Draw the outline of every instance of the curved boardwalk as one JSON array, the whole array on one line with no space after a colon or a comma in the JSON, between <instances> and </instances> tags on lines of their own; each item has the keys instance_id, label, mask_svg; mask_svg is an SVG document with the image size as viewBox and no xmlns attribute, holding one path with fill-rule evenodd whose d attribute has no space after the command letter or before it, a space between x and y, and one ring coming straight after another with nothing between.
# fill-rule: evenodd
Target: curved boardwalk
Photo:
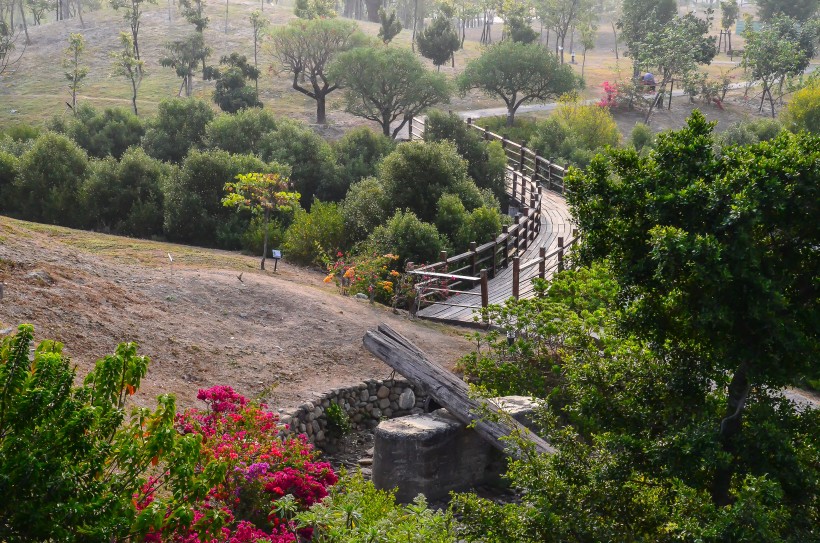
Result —
<instances>
[{"instance_id":1,"label":"curved boardwalk","mask_svg":"<svg viewBox=\"0 0 820 543\"><path fill-rule=\"evenodd\" d=\"M520 254L521 261L526 262L539 257L539 248L545 247L548 254L558 247L558 238L562 236L566 243L572 235L573 225L567 204L563 196L551 191L545 190L542 197L540 229L537 236L525 251ZM469 324L477 323L474 317L480 309L480 286L471 289L471 294L457 294L447 300L448 305L434 303L418 311L417 317L452 323ZM513 267L509 266L499 272L495 278L489 280L489 304L501 304L512 296ZM520 298L527 298L533 295L532 279L538 276L539 271L536 265L520 272ZM553 272L547 271L547 277ZM453 307L459 305L470 307Z\"/></svg>"}]
</instances>

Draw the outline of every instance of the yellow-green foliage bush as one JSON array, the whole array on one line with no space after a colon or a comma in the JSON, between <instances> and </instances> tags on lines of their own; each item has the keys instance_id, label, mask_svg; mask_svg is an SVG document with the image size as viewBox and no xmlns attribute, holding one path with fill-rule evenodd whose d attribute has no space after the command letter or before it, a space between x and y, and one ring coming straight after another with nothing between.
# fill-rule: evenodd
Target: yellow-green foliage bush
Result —
<instances>
[{"instance_id":1,"label":"yellow-green foliage bush","mask_svg":"<svg viewBox=\"0 0 820 543\"><path fill-rule=\"evenodd\" d=\"M784 110L782 114L784 125L787 129L793 132L797 132L804 130L815 134L820 133L820 81L814 81L814 82L795 93L793 98Z\"/></svg>"}]
</instances>

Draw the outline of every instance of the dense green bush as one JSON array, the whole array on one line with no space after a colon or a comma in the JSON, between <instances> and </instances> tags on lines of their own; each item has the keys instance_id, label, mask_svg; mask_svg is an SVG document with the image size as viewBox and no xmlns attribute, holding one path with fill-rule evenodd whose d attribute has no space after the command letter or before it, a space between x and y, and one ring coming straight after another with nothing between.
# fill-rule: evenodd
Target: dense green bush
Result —
<instances>
[{"instance_id":1,"label":"dense green bush","mask_svg":"<svg viewBox=\"0 0 820 543\"><path fill-rule=\"evenodd\" d=\"M284 247L285 257L292 261L303 264L322 264L331 255L335 255L344 243L344 220L338 205L334 203L327 203L316 200L309 211L299 209L295 212L293 221L285 233Z\"/></svg>"},{"instance_id":2,"label":"dense green bush","mask_svg":"<svg viewBox=\"0 0 820 543\"><path fill-rule=\"evenodd\" d=\"M481 205L481 196L477 188L467 175L467 163L458 153L453 143L444 141L431 143L423 142L410 142L401 144L381 162L380 175L393 208L410 209L422 220L431 221L435 219L437 202L444 193L457 193L465 206L470 209Z\"/></svg>"},{"instance_id":3,"label":"dense green bush","mask_svg":"<svg viewBox=\"0 0 820 543\"><path fill-rule=\"evenodd\" d=\"M724 132L718 134L715 139L719 147L727 147L731 145L752 145L759 142L758 136L751 126L748 122L741 121L730 125Z\"/></svg>"},{"instance_id":4,"label":"dense green bush","mask_svg":"<svg viewBox=\"0 0 820 543\"><path fill-rule=\"evenodd\" d=\"M475 124L516 143L522 144L528 142L533 136L537 128L538 122L535 118L516 117L513 126L510 127L506 126L507 119L505 115L498 117L487 117L474 120Z\"/></svg>"},{"instance_id":5,"label":"dense green bush","mask_svg":"<svg viewBox=\"0 0 820 543\"><path fill-rule=\"evenodd\" d=\"M10 153L0 150L0 211L10 210L14 211L13 194L12 187L18 173L19 161L17 157Z\"/></svg>"},{"instance_id":6,"label":"dense green bush","mask_svg":"<svg viewBox=\"0 0 820 543\"><path fill-rule=\"evenodd\" d=\"M453 194L444 194L436 204L437 212L435 223L437 229L440 234L447 236L452 243L455 251L459 252L463 245L460 235L467 222L469 214L459 197Z\"/></svg>"},{"instance_id":7,"label":"dense green bush","mask_svg":"<svg viewBox=\"0 0 820 543\"><path fill-rule=\"evenodd\" d=\"M23 218L36 221L75 227L81 225L83 218L80 196L80 189L85 178L88 162L87 154L73 141L65 136L46 131L35 140L31 148L21 156L19 163L19 173L12 188L14 200L13 210Z\"/></svg>"},{"instance_id":8,"label":"dense green bush","mask_svg":"<svg viewBox=\"0 0 820 543\"><path fill-rule=\"evenodd\" d=\"M378 163L395 148L395 143L389 138L366 127L360 127L349 131L332 145L339 168L339 189L344 188L344 194L350 186L364 178L376 175Z\"/></svg>"},{"instance_id":9,"label":"dense green bush","mask_svg":"<svg viewBox=\"0 0 820 543\"><path fill-rule=\"evenodd\" d=\"M418 496L412 504L397 505L393 492L376 489L372 483L364 480L361 474L343 475L342 479L332 488L328 497L297 517L298 525L312 530L312 542L321 543L455 543L456 539L451 528L453 521L451 514L428 508L423 496Z\"/></svg>"},{"instance_id":10,"label":"dense green bush","mask_svg":"<svg viewBox=\"0 0 820 543\"><path fill-rule=\"evenodd\" d=\"M206 127L213 120L215 113L207 102L192 98L185 99L179 98L161 100L157 115L147 122L142 144L147 154L155 158L176 163L182 161L190 149L197 149L203 147Z\"/></svg>"},{"instance_id":11,"label":"dense green bush","mask_svg":"<svg viewBox=\"0 0 820 543\"><path fill-rule=\"evenodd\" d=\"M541 156L569 162L581 167L588 165L594 155L608 146L615 147L620 143L620 132L609 109L598 105L585 105L575 101L564 101L548 119L538 123L535 132L527 144Z\"/></svg>"},{"instance_id":12,"label":"dense green bush","mask_svg":"<svg viewBox=\"0 0 820 543\"><path fill-rule=\"evenodd\" d=\"M654 140L654 135L651 129L648 125L639 122L634 126L630 136L630 142L635 149L639 152L643 150L645 147L650 148L652 147Z\"/></svg>"},{"instance_id":13,"label":"dense green bush","mask_svg":"<svg viewBox=\"0 0 820 543\"><path fill-rule=\"evenodd\" d=\"M264 135L259 144L259 154L265 160L270 162L274 161L291 166L290 180L294 190L301 194L302 207L309 208L315 196L324 201L336 201L344 197L344 189L338 185L338 174L333 152L329 144L309 127L291 120L279 120L275 129Z\"/></svg>"},{"instance_id":14,"label":"dense green bush","mask_svg":"<svg viewBox=\"0 0 820 543\"><path fill-rule=\"evenodd\" d=\"M439 233L434 224L423 222L413 211L403 211L399 210L384 224L378 227L372 232L367 241L368 248L372 253L383 254L391 253L399 256L401 264L411 260L416 263L437 261L440 251L447 248L447 242Z\"/></svg>"},{"instance_id":15,"label":"dense green bush","mask_svg":"<svg viewBox=\"0 0 820 543\"><path fill-rule=\"evenodd\" d=\"M0 129L0 137L7 137L17 142L32 140L36 139L41 133L40 129L34 126L26 124L15 124L11 125L8 125Z\"/></svg>"},{"instance_id":16,"label":"dense green bush","mask_svg":"<svg viewBox=\"0 0 820 543\"><path fill-rule=\"evenodd\" d=\"M206 125L204 142L206 147L225 151L235 154L250 154L259 155L261 142L264 135L278 127L278 122L269 111L258 108L242 109L235 114L225 114L219 115Z\"/></svg>"},{"instance_id":17,"label":"dense green bush","mask_svg":"<svg viewBox=\"0 0 820 543\"><path fill-rule=\"evenodd\" d=\"M503 202L507 199L505 187L506 157L500 142L487 143L482 140L478 132L470 127L457 115L434 110L428 114L424 137L425 141L434 142L448 140L454 143L459 154L468 162L468 174L478 187L490 189L497 199Z\"/></svg>"},{"instance_id":18,"label":"dense green bush","mask_svg":"<svg viewBox=\"0 0 820 543\"><path fill-rule=\"evenodd\" d=\"M111 157L91 163L89 174L82 188L82 204L85 216L85 225L94 229L117 234L141 237L161 236L163 232L163 194L162 190L172 173L172 167L148 156L141 148L130 148L122 157L119 162Z\"/></svg>"},{"instance_id":19,"label":"dense green bush","mask_svg":"<svg viewBox=\"0 0 820 543\"><path fill-rule=\"evenodd\" d=\"M251 219L250 223L245 231L241 236L241 245L243 250L255 255L262 254L264 242L264 218L261 216L256 216ZM276 219L271 219L268 225L268 247L277 248L281 247L284 240L285 229L280 221Z\"/></svg>"},{"instance_id":20,"label":"dense green bush","mask_svg":"<svg viewBox=\"0 0 820 543\"><path fill-rule=\"evenodd\" d=\"M222 205L225 183L233 181L239 173L264 172L268 170L267 165L254 155L233 155L224 151L200 151L192 150L185 159L176 175L169 179L165 186L165 200L164 229L168 238L175 241L234 249L241 247L241 237L251 220L248 214L238 214Z\"/></svg>"},{"instance_id":21,"label":"dense green bush","mask_svg":"<svg viewBox=\"0 0 820 543\"><path fill-rule=\"evenodd\" d=\"M63 133L72 139L92 157L101 158L108 156L120 158L129 147L139 145L145 131L141 120L129 110L124 108L109 108L99 111L90 105L84 103L79 105L75 116L51 121L52 128Z\"/></svg>"},{"instance_id":22,"label":"dense green bush","mask_svg":"<svg viewBox=\"0 0 820 543\"><path fill-rule=\"evenodd\" d=\"M381 181L374 177L369 177L352 184L345 198L341 204L341 210L344 221L345 236L348 245L364 240L377 226L381 224L389 217L390 207L390 200Z\"/></svg>"}]
</instances>

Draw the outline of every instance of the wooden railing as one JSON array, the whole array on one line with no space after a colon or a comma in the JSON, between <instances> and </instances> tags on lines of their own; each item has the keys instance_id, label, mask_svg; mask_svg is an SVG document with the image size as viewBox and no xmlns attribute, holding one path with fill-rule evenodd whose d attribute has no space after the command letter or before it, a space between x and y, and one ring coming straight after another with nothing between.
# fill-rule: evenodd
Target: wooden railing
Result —
<instances>
[{"instance_id":1,"label":"wooden railing","mask_svg":"<svg viewBox=\"0 0 820 543\"><path fill-rule=\"evenodd\" d=\"M504 226L501 233L493 240L480 245L475 242L470 243L469 251L449 257L445 251L440 254L438 262L417 267L410 261L407 266L407 272L419 276L416 285L416 309L431 303L460 307L477 307L478 304L456 304L446 301L457 294L481 297L481 307L487 307L489 297L488 280L494 278L500 270L513 266L513 296L518 297L520 273L534 266L539 266L539 276L543 279L548 271L562 268L565 249L574 243L574 238L565 247L563 238L558 238L558 249L546 255L546 248L541 247L539 257L521 263L520 257L539 233L541 226L541 210L543 191L548 190L564 195L564 168L539 156L531 149L475 125L467 118L467 126L479 132L485 141L499 141L506 154L507 164L507 193L520 210L512 225ZM423 139L427 122L413 118L409 124L410 140ZM480 293L470 291L477 282L481 285Z\"/></svg>"}]
</instances>

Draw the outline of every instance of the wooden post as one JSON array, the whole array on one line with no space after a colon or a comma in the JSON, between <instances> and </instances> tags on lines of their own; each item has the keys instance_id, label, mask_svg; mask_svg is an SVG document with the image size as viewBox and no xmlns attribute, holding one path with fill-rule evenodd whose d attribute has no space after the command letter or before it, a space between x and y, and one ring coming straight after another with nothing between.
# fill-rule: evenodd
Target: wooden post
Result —
<instances>
[{"instance_id":1,"label":"wooden post","mask_svg":"<svg viewBox=\"0 0 820 543\"><path fill-rule=\"evenodd\" d=\"M448 268L447 259L447 251L440 251L439 258L439 262L443 263L442 269L445 273L446 272Z\"/></svg>"},{"instance_id":2,"label":"wooden post","mask_svg":"<svg viewBox=\"0 0 820 543\"><path fill-rule=\"evenodd\" d=\"M536 153L534 156L534 168L533 179L537 184L538 182L539 170L539 158L540 158Z\"/></svg>"},{"instance_id":3,"label":"wooden post","mask_svg":"<svg viewBox=\"0 0 820 543\"><path fill-rule=\"evenodd\" d=\"M513 266L512 289L512 295L517 301L519 298L519 290L520 268L520 259L517 255L513 259Z\"/></svg>"},{"instance_id":4,"label":"wooden post","mask_svg":"<svg viewBox=\"0 0 820 543\"><path fill-rule=\"evenodd\" d=\"M545 259L546 255L546 247L542 245L539 249L539 256L540 260L539 265L539 278L545 279L546 261Z\"/></svg>"},{"instance_id":5,"label":"wooden post","mask_svg":"<svg viewBox=\"0 0 820 543\"><path fill-rule=\"evenodd\" d=\"M517 186L518 176L517 172L513 171L512 176L512 198L515 199L517 194Z\"/></svg>"},{"instance_id":6,"label":"wooden post","mask_svg":"<svg viewBox=\"0 0 820 543\"><path fill-rule=\"evenodd\" d=\"M515 238L514 245L515 249L514 256L517 256L520 248L520 236L522 228L521 221L521 215L516 215L515 222L518 227L515 233Z\"/></svg>"},{"instance_id":7,"label":"wooden post","mask_svg":"<svg viewBox=\"0 0 820 543\"><path fill-rule=\"evenodd\" d=\"M564 237L558 237L558 254L557 256L558 264L557 268L559 272L564 270L563 262L564 250Z\"/></svg>"},{"instance_id":8,"label":"wooden post","mask_svg":"<svg viewBox=\"0 0 820 543\"><path fill-rule=\"evenodd\" d=\"M471 257L471 275L476 277L477 269L476 271L477 265L477 254L476 250L477 244L474 240L473 242L470 242L469 249L472 254Z\"/></svg>"},{"instance_id":9,"label":"wooden post","mask_svg":"<svg viewBox=\"0 0 820 543\"><path fill-rule=\"evenodd\" d=\"M520 200L522 204L526 204L526 182L525 178L522 173L521 178L521 196Z\"/></svg>"},{"instance_id":10,"label":"wooden post","mask_svg":"<svg viewBox=\"0 0 820 543\"><path fill-rule=\"evenodd\" d=\"M412 117L410 118L409 127L409 141L412 141L413 139L413 126L414 118Z\"/></svg>"},{"instance_id":11,"label":"wooden post","mask_svg":"<svg viewBox=\"0 0 820 543\"><path fill-rule=\"evenodd\" d=\"M502 148L506 150L507 142L506 138L502 136L501 142L502 146Z\"/></svg>"},{"instance_id":12,"label":"wooden post","mask_svg":"<svg viewBox=\"0 0 820 543\"><path fill-rule=\"evenodd\" d=\"M427 131L428 120L425 118L423 127L424 129L422 135L421 133L422 138L422 140Z\"/></svg>"},{"instance_id":13,"label":"wooden post","mask_svg":"<svg viewBox=\"0 0 820 543\"><path fill-rule=\"evenodd\" d=\"M490 139L489 132L487 129L484 129L483 136L484 140L486 141Z\"/></svg>"},{"instance_id":14,"label":"wooden post","mask_svg":"<svg viewBox=\"0 0 820 543\"><path fill-rule=\"evenodd\" d=\"M519 164L519 171L523 172L524 168L525 148L525 143L523 142L522 141L520 149Z\"/></svg>"},{"instance_id":15,"label":"wooden post","mask_svg":"<svg viewBox=\"0 0 820 543\"><path fill-rule=\"evenodd\" d=\"M472 125L472 118L470 117L468 117L466 121L466 122L468 125Z\"/></svg>"},{"instance_id":16,"label":"wooden post","mask_svg":"<svg viewBox=\"0 0 820 543\"><path fill-rule=\"evenodd\" d=\"M486 269L482 269L480 273L481 299L482 308L486 308L488 305L489 296L488 295L488 275Z\"/></svg>"},{"instance_id":17,"label":"wooden post","mask_svg":"<svg viewBox=\"0 0 820 543\"><path fill-rule=\"evenodd\" d=\"M502 234L504 234L504 240L503 244L504 244L503 250L502 261L502 267L505 268L508 266L509 233L509 226L505 224L502 228Z\"/></svg>"},{"instance_id":18,"label":"wooden post","mask_svg":"<svg viewBox=\"0 0 820 543\"><path fill-rule=\"evenodd\" d=\"M669 100L668 103L668 110L671 110L672 95L674 86L674 80L673 78L670 82Z\"/></svg>"}]
</instances>

